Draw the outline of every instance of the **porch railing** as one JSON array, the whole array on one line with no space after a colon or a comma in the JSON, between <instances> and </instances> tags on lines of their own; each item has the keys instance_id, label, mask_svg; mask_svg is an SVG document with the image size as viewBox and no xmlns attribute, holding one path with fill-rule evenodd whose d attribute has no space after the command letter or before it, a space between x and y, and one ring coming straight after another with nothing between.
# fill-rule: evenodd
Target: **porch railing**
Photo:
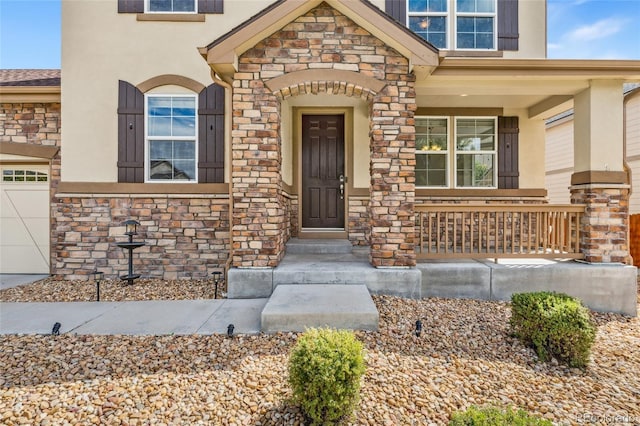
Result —
<instances>
[{"instance_id":1,"label":"porch railing","mask_svg":"<svg viewBox=\"0 0 640 426\"><path fill-rule=\"evenodd\" d=\"M415 207L416 215L417 259L454 258L566 258L579 259L584 257L579 248L580 234L579 220L585 209L584 205L509 204L489 205L462 205L420 204Z\"/></svg>"}]
</instances>

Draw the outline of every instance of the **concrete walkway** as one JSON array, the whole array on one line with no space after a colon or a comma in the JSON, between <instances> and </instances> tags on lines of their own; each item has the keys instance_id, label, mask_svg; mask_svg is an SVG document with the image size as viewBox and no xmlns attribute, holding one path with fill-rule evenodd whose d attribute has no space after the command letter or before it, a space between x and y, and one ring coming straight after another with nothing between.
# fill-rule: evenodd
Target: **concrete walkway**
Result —
<instances>
[{"instance_id":1,"label":"concrete walkway","mask_svg":"<svg viewBox=\"0 0 640 426\"><path fill-rule=\"evenodd\" d=\"M268 299L221 299L215 300L204 299L200 300L95 302L27 303L0 303L0 334L50 334L56 321L61 324L60 333L111 335L152 335L225 334L229 324L234 324L234 333L255 334L260 332L261 322L261 313Z\"/></svg>"},{"instance_id":2,"label":"concrete walkway","mask_svg":"<svg viewBox=\"0 0 640 426\"><path fill-rule=\"evenodd\" d=\"M48 275L28 274L0 274L0 290L2 290L18 286L35 282L44 279L48 277Z\"/></svg>"}]
</instances>

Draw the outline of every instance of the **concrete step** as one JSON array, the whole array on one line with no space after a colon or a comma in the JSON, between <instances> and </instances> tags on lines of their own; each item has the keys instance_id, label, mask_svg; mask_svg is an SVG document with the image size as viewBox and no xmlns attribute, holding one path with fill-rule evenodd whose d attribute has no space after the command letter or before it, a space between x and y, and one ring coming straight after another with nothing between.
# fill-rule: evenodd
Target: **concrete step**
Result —
<instances>
[{"instance_id":1,"label":"concrete step","mask_svg":"<svg viewBox=\"0 0 640 426\"><path fill-rule=\"evenodd\" d=\"M339 329L368 330L378 330L379 314L365 285L311 284L313 285L277 285L261 314L262 331L268 333L294 331L298 332L310 327L327 327Z\"/></svg>"},{"instance_id":2,"label":"concrete step","mask_svg":"<svg viewBox=\"0 0 640 426\"><path fill-rule=\"evenodd\" d=\"M351 253L352 245L350 241L342 239L304 239L292 238L287 242L286 246L288 254L347 254Z\"/></svg>"}]
</instances>

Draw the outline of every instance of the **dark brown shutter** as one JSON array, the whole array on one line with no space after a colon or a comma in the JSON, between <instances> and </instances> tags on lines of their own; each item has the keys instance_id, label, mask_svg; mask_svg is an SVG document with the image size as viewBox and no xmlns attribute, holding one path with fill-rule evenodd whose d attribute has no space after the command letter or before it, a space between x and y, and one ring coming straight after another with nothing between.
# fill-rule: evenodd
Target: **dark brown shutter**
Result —
<instances>
[{"instance_id":1,"label":"dark brown shutter","mask_svg":"<svg viewBox=\"0 0 640 426\"><path fill-rule=\"evenodd\" d=\"M144 182L144 94L134 86L127 82L119 80L118 121L118 182L136 182L140 183Z\"/></svg>"},{"instance_id":2,"label":"dark brown shutter","mask_svg":"<svg viewBox=\"0 0 640 426\"><path fill-rule=\"evenodd\" d=\"M407 0L385 0L385 9L386 13L390 15L399 22L403 25L407 25Z\"/></svg>"},{"instance_id":3,"label":"dark brown shutter","mask_svg":"<svg viewBox=\"0 0 640 426\"><path fill-rule=\"evenodd\" d=\"M223 14L223 0L198 0L198 13L209 14Z\"/></svg>"},{"instance_id":4,"label":"dark brown shutter","mask_svg":"<svg viewBox=\"0 0 640 426\"><path fill-rule=\"evenodd\" d=\"M144 0L118 0L118 13L144 13Z\"/></svg>"},{"instance_id":5,"label":"dark brown shutter","mask_svg":"<svg viewBox=\"0 0 640 426\"><path fill-rule=\"evenodd\" d=\"M498 24L498 50L507 50L516 51L520 48L518 47L519 31L518 6L518 0L498 0L497 4L498 6L497 14Z\"/></svg>"},{"instance_id":6,"label":"dark brown shutter","mask_svg":"<svg viewBox=\"0 0 640 426\"><path fill-rule=\"evenodd\" d=\"M203 183L224 183L224 133L225 119L224 115L225 105L225 88L216 84L212 84L199 93L199 143L198 154L199 158L198 167L198 182Z\"/></svg>"},{"instance_id":7,"label":"dark brown shutter","mask_svg":"<svg viewBox=\"0 0 640 426\"><path fill-rule=\"evenodd\" d=\"M519 185L519 165L518 161L519 141L519 117L498 117L498 188L503 189L518 189Z\"/></svg>"}]
</instances>

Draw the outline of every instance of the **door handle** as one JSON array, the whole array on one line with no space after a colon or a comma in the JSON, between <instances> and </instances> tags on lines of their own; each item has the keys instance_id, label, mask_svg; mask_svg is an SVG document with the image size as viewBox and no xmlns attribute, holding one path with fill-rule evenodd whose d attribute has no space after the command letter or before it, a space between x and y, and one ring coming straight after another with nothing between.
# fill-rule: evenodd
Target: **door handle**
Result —
<instances>
[{"instance_id":1,"label":"door handle","mask_svg":"<svg viewBox=\"0 0 640 426\"><path fill-rule=\"evenodd\" d=\"M340 199L343 200L344 198L344 183L346 182L346 178L342 173L339 177L340 185L339 184L340 194Z\"/></svg>"}]
</instances>

